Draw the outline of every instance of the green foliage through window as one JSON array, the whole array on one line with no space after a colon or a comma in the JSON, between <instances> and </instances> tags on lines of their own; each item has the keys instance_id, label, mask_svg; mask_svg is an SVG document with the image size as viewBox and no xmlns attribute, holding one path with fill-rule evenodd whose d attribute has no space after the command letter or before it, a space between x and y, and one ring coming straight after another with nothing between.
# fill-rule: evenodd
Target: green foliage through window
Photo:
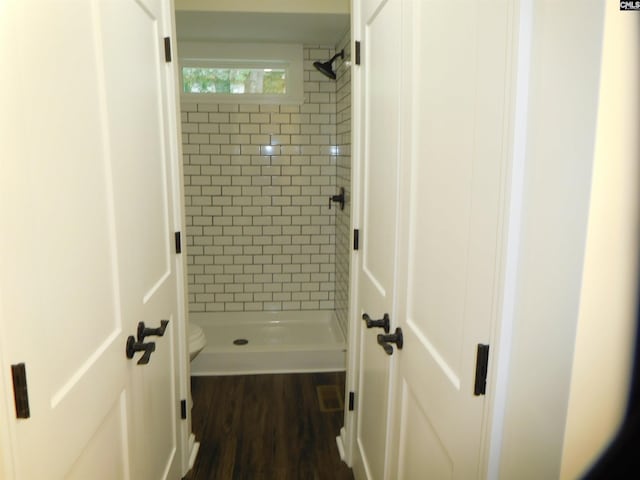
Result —
<instances>
[{"instance_id":1,"label":"green foliage through window","mask_svg":"<svg viewBox=\"0 0 640 480\"><path fill-rule=\"evenodd\" d=\"M286 94L286 69L234 68L216 68L182 67L183 93L210 93L233 94Z\"/></svg>"}]
</instances>

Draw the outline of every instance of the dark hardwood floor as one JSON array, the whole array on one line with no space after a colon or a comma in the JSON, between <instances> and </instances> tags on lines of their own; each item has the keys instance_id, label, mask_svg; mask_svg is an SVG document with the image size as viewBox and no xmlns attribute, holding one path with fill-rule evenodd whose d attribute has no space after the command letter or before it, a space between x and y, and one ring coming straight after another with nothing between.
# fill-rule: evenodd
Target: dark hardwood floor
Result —
<instances>
[{"instance_id":1,"label":"dark hardwood floor","mask_svg":"<svg viewBox=\"0 0 640 480\"><path fill-rule=\"evenodd\" d=\"M329 398L322 409L318 397L317 386L337 385L338 389L331 387L320 388L326 393L339 392L341 398L344 391L344 372L337 373L284 374L211 377L192 377L193 414L193 431L201 445L194 467L184 479L194 480L353 480L352 472L340 459L335 440L343 423L343 411L321 411L340 406Z\"/></svg>"}]
</instances>

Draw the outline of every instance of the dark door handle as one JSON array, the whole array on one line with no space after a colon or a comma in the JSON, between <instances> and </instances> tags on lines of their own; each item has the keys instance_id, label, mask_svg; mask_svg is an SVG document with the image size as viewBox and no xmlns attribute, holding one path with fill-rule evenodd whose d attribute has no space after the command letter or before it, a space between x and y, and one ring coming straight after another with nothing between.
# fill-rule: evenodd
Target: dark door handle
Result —
<instances>
[{"instance_id":1,"label":"dark door handle","mask_svg":"<svg viewBox=\"0 0 640 480\"><path fill-rule=\"evenodd\" d=\"M155 351L155 343L151 342L147 343L137 342L134 336L130 335L127 339L126 348L126 355L128 359L132 359L136 352L144 352L142 356L137 363L139 365L145 365L149 363L150 359L151 353Z\"/></svg>"},{"instance_id":2,"label":"dark door handle","mask_svg":"<svg viewBox=\"0 0 640 480\"><path fill-rule=\"evenodd\" d=\"M403 349L403 336L401 328L397 327L394 334L377 334L377 342L384 350L388 355L393 355L393 348L391 343L395 343L398 349Z\"/></svg>"},{"instance_id":3,"label":"dark door handle","mask_svg":"<svg viewBox=\"0 0 640 480\"><path fill-rule=\"evenodd\" d=\"M387 313L384 314L382 319L376 320L371 319L367 313L362 314L362 318L366 323L367 328L383 328L386 334L390 331L390 319Z\"/></svg>"},{"instance_id":4,"label":"dark door handle","mask_svg":"<svg viewBox=\"0 0 640 480\"><path fill-rule=\"evenodd\" d=\"M169 320L161 320L161 326L157 328L149 328L145 326L144 322L139 322L137 330L137 339L139 343L142 343L147 336L163 336L167 327Z\"/></svg>"}]
</instances>

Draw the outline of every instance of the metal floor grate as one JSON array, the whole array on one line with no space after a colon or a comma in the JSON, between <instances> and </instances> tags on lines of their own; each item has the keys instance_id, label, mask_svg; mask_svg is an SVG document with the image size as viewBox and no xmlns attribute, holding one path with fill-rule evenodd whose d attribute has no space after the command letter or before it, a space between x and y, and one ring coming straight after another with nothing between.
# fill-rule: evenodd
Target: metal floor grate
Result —
<instances>
[{"instance_id":1,"label":"metal floor grate","mask_svg":"<svg viewBox=\"0 0 640 480\"><path fill-rule=\"evenodd\" d=\"M338 385L319 385L321 386L316 386L317 394L321 412L336 412L344 410L344 401L342 392Z\"/></svg>"}]
</instances>

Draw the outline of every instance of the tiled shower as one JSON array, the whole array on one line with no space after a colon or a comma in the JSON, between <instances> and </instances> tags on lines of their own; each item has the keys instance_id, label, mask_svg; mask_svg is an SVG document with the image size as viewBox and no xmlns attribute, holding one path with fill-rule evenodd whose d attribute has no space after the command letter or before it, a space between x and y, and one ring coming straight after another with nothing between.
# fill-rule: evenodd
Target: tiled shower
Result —
<instances>
[{"instance_id":1,"label":"tiled shower","mask_svg":"<svg viewBox=\"0 0 640 480\"><path fill-rule=\"evenodd\" d=\"M351 244L350 201L342 211L335 202L329 207L329 198L343 187L349 200L351 164L350 68L339 58L334 65L338 80L327 79L312 66L314 60L325 60L344 47L346 61L350 58L348 33L337 46L304 45L304 104L182 103L182 118L187 236L189 312L243 312L333 310L346 333L349 283L349 259Z\"/></svg>"}]
</instances>

